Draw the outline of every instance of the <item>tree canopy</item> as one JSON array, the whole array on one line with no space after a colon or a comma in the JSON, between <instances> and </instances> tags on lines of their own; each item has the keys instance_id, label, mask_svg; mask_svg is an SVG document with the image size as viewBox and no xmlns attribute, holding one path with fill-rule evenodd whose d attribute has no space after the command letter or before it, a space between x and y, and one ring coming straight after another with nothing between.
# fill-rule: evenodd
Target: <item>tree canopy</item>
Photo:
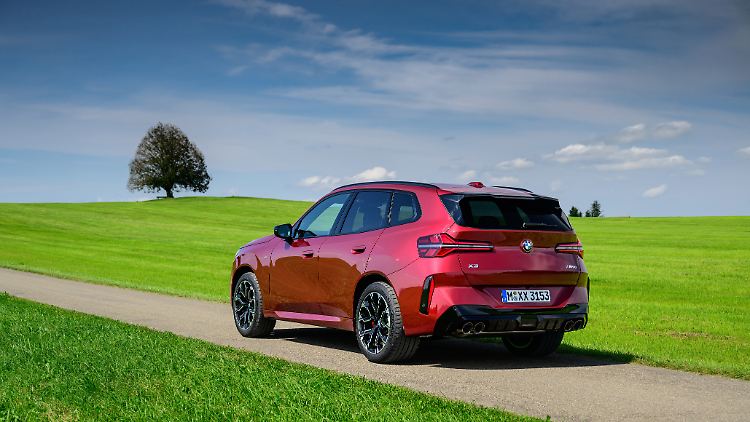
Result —
<instances>
[{"instance_id":1,"label":"tree canopy","mask_svg":"<svg viewBox=\"0 0 750 422\"><path fill-rule=\"evenodd\" d=\"M150 192L164 190L168 198L174 198L174 191L187 190L201 192L207 192L211 178L208 173L203 154L188 138L179 128L173 125L159 122L148 130L138 146L134 159L129 163L130 173L128 183L128 189L132 191L139 190Z\"/></svg>"}]
</instances>

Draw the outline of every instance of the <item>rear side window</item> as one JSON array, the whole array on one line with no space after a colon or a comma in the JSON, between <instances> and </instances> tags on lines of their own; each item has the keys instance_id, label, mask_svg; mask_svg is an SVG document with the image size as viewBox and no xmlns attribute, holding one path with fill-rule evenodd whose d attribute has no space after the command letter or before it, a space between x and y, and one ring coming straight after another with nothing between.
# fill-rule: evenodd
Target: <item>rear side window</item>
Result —
<instances>
[{"instance_id":1,"label":"rear side window","mask_svg":"<svg viewBox=\"0 0 750 422\"><path fill-rule=\"evenodd\" d=\"M515 198L483 196L445 195L441 199L456 223L463 226L482 229L568 231L572 229L559 205L556 200L541 198Z\"/></svg>"},{"instance_id":2,"label":"rear side window","mask_svg":"<svg viewBox=\"0 0 750 422\"><path fill-rule=\"evenodd\" d=\"M419 209L416 196L412 194L401 192L394 192L393 197L390 215L390 225L398 225L408 223L414 221L418 218Z\"/></svg>"},{"instance_id":3,"label":"rear side window","mask_svg":"<svg viewBox=\"0 0 750 422\"><path fill-rule=\"evenodd\" d=\"M383 191L360 191L356 196L349 210L345 219L341 230L341 234L359 233L386 227L388 208L391 201L391 192Z\"/></svg>"}]
</instances>

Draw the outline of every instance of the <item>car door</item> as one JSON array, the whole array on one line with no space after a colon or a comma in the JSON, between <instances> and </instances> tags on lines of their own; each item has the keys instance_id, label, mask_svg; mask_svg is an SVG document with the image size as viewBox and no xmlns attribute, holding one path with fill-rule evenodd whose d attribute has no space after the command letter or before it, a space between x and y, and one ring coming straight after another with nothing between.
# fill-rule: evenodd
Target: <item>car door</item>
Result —
<instances>
[{"instance_id":1,"label":"car door","mask_svg":"<svg viewBox=\"0 0 750 422\"><path fill-rule=\"evenodd\" d=\"M329 237L321 247L319 253L319 278L318 289L323 293L320 307L323 314L340 318L352 318L353 304L353 293L358 282L366 269L368 258L378 238L388 223L388 216L392 192L384 190L361 190L353 199L337 235Z\"/></svg>"},{"instance_id":2,"label":"car door","mask_svg":"<svg viewBox=\"0 0 750 422\"><path fill-rule=\"evenodd\" d=\"M319 250L333 232L352 193L345 192L324 198L309 210L294 226L292 240L284 242L274 250L271 257L270 278L270 290L275 312L281 317L303 320L316 318L313 316L321 313L319 304L324 298L325 293L318 288L318 280Z\"/></svg>"}]
</instances>

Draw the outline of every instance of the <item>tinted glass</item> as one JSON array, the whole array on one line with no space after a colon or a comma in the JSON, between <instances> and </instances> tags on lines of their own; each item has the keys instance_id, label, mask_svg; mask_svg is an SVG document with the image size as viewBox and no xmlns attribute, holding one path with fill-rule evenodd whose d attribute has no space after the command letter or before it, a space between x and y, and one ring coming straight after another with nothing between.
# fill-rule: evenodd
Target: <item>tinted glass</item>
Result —
<instances>
[{"instance_id":1,"label":"tinted glass","mask_svg":"<svg viewBox=\"0 0 750 422\"><path fill-rule=\"evenodd\" d=\"M441 198L448 211L457 223L464 226L483 229L532 230L567 231L572 230L557 201L549 199L540 198L528 199L505 198L486 196L443 195Z\"/></svg>"},{"instance_id":2,"label":"tinted glass","mask_svg":"<svg viewBox=\"0 0 750 422\"><path fill-rule=\"evenodd\" d=\"M309 237L326 236L330 235L338 216L343 208L350 195L349 193L344 193L329 197L318 204L302 219L297 229L297 237Z\"/></svg>"},{"instance_id":3,"label":"tinted glass","mask_svg":"<svg viewBox=\"0 0 750 422\"><path fill-rule=\"evenodd\" d=\"M387 218L388 208L391 201L391 193L383 191L362 191L357 194L347 215L341 230L342 234L363 232L382 228L387 225Z\"/></svg>"},{"instance_id":4,"label":"tinted glass","mask_svg":"<svg viewBox=\"0 0 750 422\"><path fill-rule=\"evenodd\" d=\"M411 194L400 192L394 192L393 197L390 215L390 224L395 225L407 223L413 221L417 218L418 210L417 198Z\"/></svg>"}]
</instances>

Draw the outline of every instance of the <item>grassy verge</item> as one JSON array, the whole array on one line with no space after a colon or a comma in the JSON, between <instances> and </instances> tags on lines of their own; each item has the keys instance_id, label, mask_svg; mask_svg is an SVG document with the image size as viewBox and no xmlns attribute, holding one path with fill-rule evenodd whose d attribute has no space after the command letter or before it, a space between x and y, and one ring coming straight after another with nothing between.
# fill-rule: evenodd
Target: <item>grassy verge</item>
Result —
<instances>
[{"instance_id":1,"label":"grassy verge","mask_svg":"<svg viewBox=\"0 0 750 422\"><path fill-rule=\"evenodd\" d=\"M573 223L586 248L586 262L592 278L591 321L586 330L565 336L566 350L687 370L750 379L750 217L701 217L693 218L631 218L573 219ZM310 203L250 198L186 198L177 200L134 203L48 204L0 204L0 266L96 282L213 300L227 300L230 262L236 249L248 240L268 234L275 224L294 221Z\"/></svg>"},{"instance_id":2,"label":"grassy verge","mask_svg":"<svg viewBox=\"0 0 750 422\"><path fill-rule=\"evenodd\" d=\"M611 357L615 359L750 379L750 217L698 217L694 218L630 218L576 219L572 222L586 248L585 260L592 279L590 325L583 331L566 335L567 350Z\"/></svg>"},{"instance_id":3,"label":"grassy verge","mask_svg":"<svg viewBox=\"0 0 750 422\"><path fill-rule=\"evenodd\" d=\"M124 203L28 204L0 204L0 266L68 278L217 301L228 301L228 281L232 260L237 249L252 239L270 234L274 225L294 221L311 204L302 202L249 198L183 198L172 200Z\"/></svg>"},{"instance_id":4,"label":"grassy verge","mask_svg":"<svg viewBox=\"0 0 750 422\"><path fill-rule=\"evenodd\" d=\"M488 420L500 421L532 420L496 410L443 399L363 379L180 337L97 317L76 313L0 295L0 419L16 420L217 420L365 420L374 417L378 420Z\"/></svg>"}]
</instances>

